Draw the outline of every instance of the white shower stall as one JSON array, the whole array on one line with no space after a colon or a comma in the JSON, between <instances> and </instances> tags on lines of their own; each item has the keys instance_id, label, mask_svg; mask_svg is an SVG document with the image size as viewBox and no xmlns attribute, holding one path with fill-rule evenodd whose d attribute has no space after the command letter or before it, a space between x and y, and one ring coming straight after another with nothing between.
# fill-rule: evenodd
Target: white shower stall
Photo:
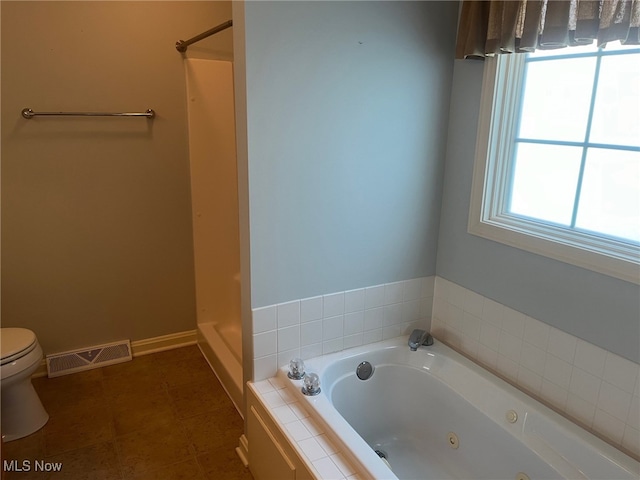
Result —
<instances>
[{"instance_id":1,"label":"white shower stall","mask_svg":"<svg viewBox=\"0 0 640 480\"><path fill-rule=\"evenodd\" d=\"M198 335L198 344L238 410L242 416L242 336L240 306L240 259L234 104L233 75L233 63L228 61L187 58L185 62L187 91L190 165Z\"/></svg>"}]
</instances>

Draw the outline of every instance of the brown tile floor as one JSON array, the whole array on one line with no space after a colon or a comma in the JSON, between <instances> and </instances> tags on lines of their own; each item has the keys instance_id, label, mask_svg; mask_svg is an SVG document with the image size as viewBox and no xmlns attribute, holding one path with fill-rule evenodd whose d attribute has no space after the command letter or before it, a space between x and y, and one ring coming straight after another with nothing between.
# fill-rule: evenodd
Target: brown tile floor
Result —
<instances>
[{"instance_id":1,"label":"brown tile floor","mask_svg":"<svg viewBox=\"0 0 640 480\"><path fill-rule=\"evenodd\" d=\"M243 421L197 347L192 346L135 358L133 361L51 379L38 377L33 382L50 417L44 428L29 436L3 445L2 460L29 460L30 472L4 472L3 480L51 479L70 480L199 480L252 479L250 472L243 465L235 451L243 431ZM35 460L62 464L62 472L35 472Z\"/></svg>"}]
</instances>

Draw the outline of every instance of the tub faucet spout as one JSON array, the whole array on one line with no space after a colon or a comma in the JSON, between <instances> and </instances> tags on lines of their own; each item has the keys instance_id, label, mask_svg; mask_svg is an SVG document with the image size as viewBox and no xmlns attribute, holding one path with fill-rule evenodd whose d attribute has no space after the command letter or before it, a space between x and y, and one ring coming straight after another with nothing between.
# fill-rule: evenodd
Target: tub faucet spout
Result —
<instances>
[{"instance_id":1,"label":"tub faucet spout","mask_svg":"<svg viewBox=\"0 0 640 480\"><path fill-rule=\"evenodd\" d=\"M433 345L433 337L429 333L424 330L419 329L415 329L411 334L408 341L408 345L411 351L415 351L422 345L428 346Z\"/></svg>"}]
</instances>

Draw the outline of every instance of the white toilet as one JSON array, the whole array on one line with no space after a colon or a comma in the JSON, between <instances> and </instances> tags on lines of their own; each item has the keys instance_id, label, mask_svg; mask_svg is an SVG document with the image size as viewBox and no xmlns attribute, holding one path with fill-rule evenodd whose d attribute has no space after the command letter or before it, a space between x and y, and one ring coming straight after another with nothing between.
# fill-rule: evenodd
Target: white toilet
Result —
<instances>
[{"instance_id":1,"label":"white toilet","mask_svg":"<svg viewBox=\"0 0 640 480\"><path fill-rule=\"evenodd\" d=\"M34 433L45 425L49 417L42 404L31 382L31 376L38 367L43 357L43 352L34 333L30 330L22 328L0 328L0 372L1 428L2 438L6 442L18 439Z\"/></svg>"}]
</instances>

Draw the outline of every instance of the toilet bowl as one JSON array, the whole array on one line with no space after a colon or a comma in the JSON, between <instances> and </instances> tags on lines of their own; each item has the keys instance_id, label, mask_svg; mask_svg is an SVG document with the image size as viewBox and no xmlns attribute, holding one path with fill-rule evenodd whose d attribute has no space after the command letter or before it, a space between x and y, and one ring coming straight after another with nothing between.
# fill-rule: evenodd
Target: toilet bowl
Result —
<instances>
[{"instance_id":1,"label":"toilet bowl","mask_svg":"<svg viewBox=\"0 0 640 480\"><path fill-rule=\"evenodd\" d=\"M49 418L31 382L31 376L38 367L43 357L43 352L34 333L30 330L22 328L0 328L0 372L1 430L3 441L7 442L30 435L44 426Z\"/></svg>"}]
</instances>

